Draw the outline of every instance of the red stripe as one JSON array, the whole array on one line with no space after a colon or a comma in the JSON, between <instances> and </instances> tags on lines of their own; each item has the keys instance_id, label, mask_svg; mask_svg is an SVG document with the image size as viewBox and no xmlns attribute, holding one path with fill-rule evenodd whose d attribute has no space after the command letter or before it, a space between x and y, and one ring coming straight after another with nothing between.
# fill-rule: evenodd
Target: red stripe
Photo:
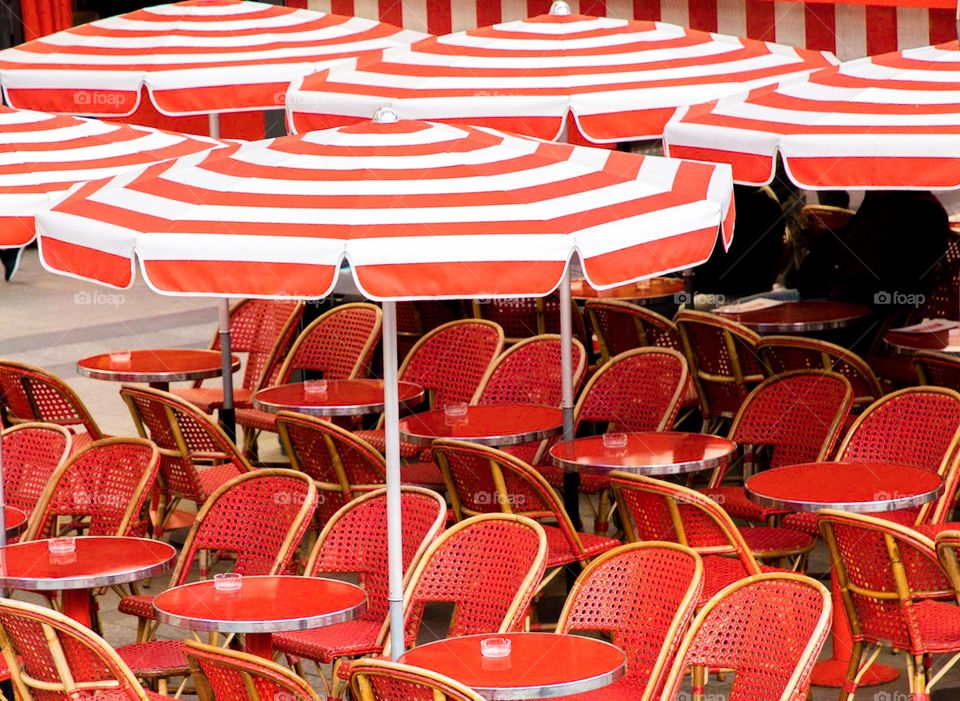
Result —
<instances>
[{"instance_id":1,"label":"red stripe","mask_svg":"<svg viewBox=\"0 0 960 701\"><path fill-rule=\"evenodd\" d=\"M476 9L477 26L487 26L497 24L502 22L501 2L476 2Z\"/></svg>"},{"instance_id":2,"label":"red stripe","mask_svg":"<svg viewBox=\"0 0 960 701\"><path fill-rule=\"evenodd\" d=\"M805 22L806 48L832 52L836 52L836 25L835 8L831 5L805 5Z\"/></svg>"},{"instance_id":3,"label":"red stripe","mask_svg":"<svg viewBox=\"0 0 960 701\"><path fill-rule=\"evenodd\" d=\"M929 10L929 40L931 44L939 44L957 39L957 32L954 10L934 9Z\"/></svg>"},{"instance_id":4,"label":"red stripe","mask_svg":"<svg viewBox=\"0 0 960 701\"><path fill-rule=\"evenodd\" d=\"M865 10L866 25L868 29L867 36L867 54L871 55L896 51L898 47L897 20L897 9L893 7L873 7L867 6ZM954 22L953 27L955 32L956 26Z\"/></svg>"},{"instance_id":5,"label":"red stripe","mask_svg":"<svg viewBox=\"0 0 960 701\"><path fill-rule=\"evenodd\" d=\"M717 0L697 0L689 2L689 26L694 29L713 32L717 31L718 27L718 23Z\"/></svg>"},{"instance_id":6,"label":"red stripe","mask_svg":"<svg viewBox=\"0 0 960 701\"><path fill-rule=\"evenodd\" d=\"M745 0L747 36L749 38L766 41L776 41L775 20L775 6L771 3L764 0Z\"/></svg>"},{"instance_id":7,"label":"red stripe","mask_svg":"<svg viewBox=\"0 0 960 701\"><path fill-rule=\"evenodd\" d=\"M403 26L403 8L401 0L378 0L379 16L380 21L387 22L399 26Z\"/></svg>"},{"instance_id":8,"label":"red stripe","mask_svg":"<svg viewBox=\"0 0 960 701\"><path fill-rule=\"evenodd\" d=\"M548 14L553 0L527 0L527 5L528 17L533 17L541 15Z\"/></svg>"},{"instance_id":9,"label":"red stripe","mask_svg":"<svg viewBox=\"0 0 960 701\"><path fill-rule=\"evenodd\" d=\"M660 0L633 0L633 4L634 18L639 19L659 21L661 18L661 7Z\"/></svg>"},{"instance_id":10,"label":"red stripe","mask_svg":"<svg viewBox=\"0 0 960 701\"><path fill-rule=\"evenodd\" d=\"M606 0L581 0L580 5L580 10L581 14L600 17L605 17L607 14Z\"/></svg>"},{"instance_id":11,"label":"red stripe","mask_svg":"<svg viewBox=\"0 0 960 701\"><path fill-rule=\"evenodd\" d=\"M354 0L331 0L331 13L347 16L354 16Z\"/></svg>"},{"instance_id":12,"label":"red stripe","mask_svg":"<svg viewBox=\"0 0 960 701\"><path fill-rule=\"evenodd\" d=\"M452 32L451 0L426 0L427 22L427 32L436 35L444 35Z\"/></svg>"}]
</instances>

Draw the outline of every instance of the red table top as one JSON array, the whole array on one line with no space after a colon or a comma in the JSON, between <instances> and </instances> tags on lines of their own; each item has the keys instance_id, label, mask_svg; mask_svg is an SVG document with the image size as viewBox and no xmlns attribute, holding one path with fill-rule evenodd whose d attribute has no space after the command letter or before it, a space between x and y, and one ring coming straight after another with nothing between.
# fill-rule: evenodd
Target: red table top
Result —
<instances>
[{"instance_id":1,"label":"red table top","mask_svg":"<svg viewBox=\"0 0 960 701\"><path fill-rule=\"evenodd\" d=\"M8 535L14 535L20 532L26 524L29 516L22 510L11 506L4 506L5 522L5 530Z\"/></svg>"},{"instance_id":2,"label":"red table top","mask_svg":"<svg viewBox=\"0 0 960 701\"><path fill-rule=\"evenodd\" d=\"M928 350L941 351L950 345L949 331L926 333L891 332L884 333L884 341L888 344L897 348L909 351L922 350Z\"/></svg>"},{"instance_id":3,"label":"red table top","mask_svg":"<svg viewBox=\"0 0 960 701\"><path fill-rule=\"evenodd\" d=\"M171 588L155 597L154 606L159 620L187 629L243 633L263 633L301 630L329 625L353 619L366 609L366 593L354 584L321 578L292 576L243 576L241 589L233 592L218 591L212 579Z\"/></svg>"},{"instance_id":4,"label":"red table top","mask_svg":"<svg viewBox=\"0 0 960 701\"><path fill-rule=\"evenodd\" d=\"M366 413L381 413L384 409L384 384L382 380L362 379L353 380L327 380L325 392L308 392L304 383L292 383L265 388L257 392L254 398L254 406L259 409L272 412L287 410L316 415L354 415ZM400 403L414 404L423 399L424 389L416 384L408 382L398 382L398 389Z\"/></svg>"},{"instance_id":5,"label":"red table top","mask_svg":"<svg viewBox=\"0 0 960 701\"><path fill-rule=\"evenodd\" d=\"M627 433L627 445L624 449L604 448L602 436L593 436L557 444L551 448L550 454L554 464L560 467L571 467L583 472L605 473L614 470L618 470L647 475L663 475L687 473L715 468L724 462L736 449L736 444L722 437L695 433L668 432Z\"/></svg>"},{"instance_id":6,"label":"red table top","mask_svg":"<svg viewBox=\"0 0 960 701\"><path fill-rule=\"evenodd\" d=\"M493 404L468 407L467 413L462 417L448 417L442 409L416 414L400 420L399 429L402 439L416 444L427 445L435 438L450 438L494 446L508 446L548 438L558 434L562 431L562 413L558 408L536 405Z\"/></svg>"},{"instance_id":7,"label":"red table top","mask_svg":"<svg viewBox=\"0 0 960 701\"><path fill-rule=\"evenodd\" d=\"M193 349L142 349L130 351L130 361L113 360L110 353L91 356L78 361L78 372L83 375L97 379L117 381L167 382L209 378L219 376L222 372L220 351ZM232 355L232 366L235 372L240 366L240 360Z\"/></svg>"},{"instance_id":8,"label":"red table top","mask_svg":"<svg viewBox=\"0 0 960 701\"><path fill-rule=\"evenodd\" d=\"M0 549L0 587L42 591L91 588L135 581L160 574L169 569L176 556L176 551L170 544L142 538L91 536L75 538L76 548L73 553L61 554L50 553L47 539L9 545Z\"/></svg>"},{"instance_id":9,"label":"red table top","mask_svg":"<svg viewBox=\"0 0 960 701\"><path fill-rule=\"evenodd\" d=\"M588 692L610 684L622 676L625 666L625 655L620 649L604 641L584 637L546 633L511 633L495 635L477 635L446 639L413 648L401 656L399 662L424 668L450 677L466 685L488 699L522 699L545 698ZM502 658L486 658L481 653L481 640L492 637L505 637L511 639L511 654Z\"/></svg>"},{"instance_id":10,"label":"red table top","mask_svg":"<svg viewBox=\"0 0 960 701\"><path fill-rule=\"evenodd\" d=\"M685 290L684 281L679 278L659 277L600 291L593 288L582 278L576 278L571 281L571 289L572 297L578 299L648 299L664 297L670 297Z\"/></svg>"},{"instance_id":11,"label":"red table top","mask_svg":"<svg viewBox=\"0 0 960 701\"><path fill-rule=\"evenodd\" d=\"M787 302L761 310L739 313L719 312L724 316L763 333L779 333L826 330L844 327L856 320L867 316L871 311L862 305L840 302L803 300L794 302Z\"/></svg>"},{"instance_id":12,"label":"red table top","mask_svg":"<svg viewBox=\"0 0 960 701\"><path fill-rule=\"evenodd\" d=\"M767 470L748 479L745 486L749 498L765 507L812 512L824 507L859 513L871 513L915 507L936 499L942 491L942 480L937 474L923 469L884 463L825 462L804 464Z\"/></svg>"}]
</instances>

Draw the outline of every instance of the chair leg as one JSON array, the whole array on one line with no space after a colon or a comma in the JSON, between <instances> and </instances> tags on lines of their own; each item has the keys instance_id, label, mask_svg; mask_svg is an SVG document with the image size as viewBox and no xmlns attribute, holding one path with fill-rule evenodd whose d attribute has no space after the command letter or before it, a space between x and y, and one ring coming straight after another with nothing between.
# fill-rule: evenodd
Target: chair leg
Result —
<instances>
[{"instance_id":1,"label":"chair leg","mask_svg":"<svg viewBox=\"0 0 960 701\"><path fill-rule=\"evenodd\" d=\"M930 695L927 688L927 669L923 655L918 655L912 656L908 655L909 661L913 663L908 665L912 675L910 687L910 701L930 701Z\"/></svg>"},{"instance_id":2,"label":"chair leg","mask_svg":"<svg viewBox=\"0 0 960 701\"><path fill-rule=\"evenodd\" d=\"M850 655L846 678L840 692L839 701L854 701L857 688L856 677L860 667L860 664L863 653L863 643L859 642L854 642Z\"/></svg>"},{"instance_id":3,"label":"chair leg","mask_svg":"<svg viewBox=\"0 0 960 701\"><path fill-rule=\"evenodd\" d=\"M598 535L605 535L609 529L609 517L611 509L611 502L609 490L605 489L601 489L599 496L599 502L597 510L597 514L594 525L594 533Z\"/></svg>"}]
</instances>

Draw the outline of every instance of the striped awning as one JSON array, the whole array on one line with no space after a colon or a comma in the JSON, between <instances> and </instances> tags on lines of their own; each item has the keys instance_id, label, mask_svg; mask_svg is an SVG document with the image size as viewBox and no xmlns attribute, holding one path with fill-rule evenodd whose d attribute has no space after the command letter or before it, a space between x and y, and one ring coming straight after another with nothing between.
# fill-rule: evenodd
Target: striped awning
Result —
<instances>
[{"instance_id":1,"label":"striped awning","mask_svg":"<svg viewBox=\"0 0 960 701\"><path fill-rule=\"evenodd\" d=\"M579 255L589 283L600 289L697 264L708 258L721 230L729 243L734 218L730 168L531 140L486 129L413 121L367 123L246 145L228 155L192 157L79 188L54 208L38 216L42 261L48 269L122 288L133 284L137 259L148 284L161 293L249 297L318 298L330 293L346 260L363 295L374 300L546 295L558 285L570 260Z\"/></svg>"},{"instance_id":2,"label":"striped awning","mask_svg":"<svg viewBox=\"0 0 960 701\"><path fill-rule=\"evenodd\" d=\"M290 80L358 55L422 39L425 35L368 19L340 16L244 0L190 0L180 3L157 6L79 26L0 52L0 81L8 105L57 113L109 116L129 115L137 110L144 86L159 111L170 116L281 108Z\"/></svg>"},{"instance_id":3,"label":"striped awning","mask_svg":"<svg viewBox=\"0 0 960 701\"><path fill-rule=\"evenodd\" d=\"M0 248L24 246L35 238L34 215L54 202L77 183L106 178L128 170L141 168L145 165L220 148L227 144L212 139L78 118L0 107Z\"/></svg>"},{"instance_id":4,"label":"striped awning","mask_svg":"<svg viewBox=\"0 0 960 701\"><path fill-rule=\"evenodd\" d=\"M665 129L665 141L671 155L732 164L735 181L763 185L773 179L777 153L781 154L790 177L801 187L812 189L960 189L960 53L957 42L936 46L902 51L844 63L838 67L811 75L808 79L753 91L748 95L692 109Z\"/></svg>"},{"instance_id":5,"label":"striped awning","mask_svg":"<svg viewBox=\"0 0 960 701\"><path fill-rule=\"evenodd\" d=\"M296 132L331 127L370 117L379 106L388 105L406 119L430 119L485 126L547 139L559 137L568 114L572 114L582 135L594 143L607 143L660 137L665 122L682 106L701 103L835 64L833 55L763 42L697 31L669 24L574 15L551 14L420 41L410 46L385 50L382 54L305 77L299 85L294 83L287 97L288 112Z\"/></svg>"}]
</instances>

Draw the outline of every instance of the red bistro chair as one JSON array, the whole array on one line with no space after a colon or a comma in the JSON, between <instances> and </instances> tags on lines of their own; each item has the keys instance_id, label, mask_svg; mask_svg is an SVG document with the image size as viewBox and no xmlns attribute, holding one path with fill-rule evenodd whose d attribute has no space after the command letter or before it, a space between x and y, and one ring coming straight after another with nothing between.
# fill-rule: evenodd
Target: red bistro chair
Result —
<instances>
[{"instance_id":1,"label":"red bistro chair","mask_svg":"<svg viewBox=\"0 0 960 701\"><path fill-rule=\"evenodd\" d=\"M495 322L503 328L507 345L512 345L532 336L560 333L560 295L555 293L545 297L529 298L499 298L472 302L473 316L478 319L484 319ZM581 312L576 303L571 303L571 315L573 336L584 345L587 341L587 335Z\"/></svg>"},{"instance_id":2,"label":"red bistro chair","mask_svg":"<svg viewBox=\"0 0 960 701\"><path fill-rule=\"evenodd\" d=\"M71 453L72 434L64 427L53 424L31 422L17 425L1 431L2 448L4 496L7 505L20 509L29 515L35 508L51 475Z\"/></svg>"},{"instance_id":3,"label":"red bistro chair","mask_svg":"<svg viewBox=\"0 0 960 701\"><path fill-rule=\"evenodd\" d=\"M239 387L234 386L234 407L239 408L249 408L254 393L274 380L290 346L296 336L304 308L303 302L288 300L245 299L232 306L230 311L229 326L231 337L231 352L246 354L243 377ZM191 388L173 389L172 393L194 404L208 414L223 406L223 387L205 387L199 379ZM221 350L219 330L208 347L212 350Z\"/></svg>"},{"instance_id":4,"label":"red bistro chair","mask_svg":"<svg viewBox=\"0 0 960 701\"><path fill-rule=\"evenodd\" d=\"M733 682L725 697L729 701L789 701L807 698L812 669L829 633L831 607L830 594L822 584L805 576L791 573L773 573L753 576L731 584L706 603L697 616L683 640L660 701L674 701L688 670L693 672L693 701L705 701L704 687L709 669L732 670Z\"/></svg>"},{"instance_id":5,"label":"red bistro chair","mask_svg":"<svg viewBox=\"0 0 960 701\"><path fill-rule=\"evenodd\" d=\"M78 395L59 377L38 367L3 359L0 364L0 425L12 425L28 422L39 422L55 424L69 428L73 434L72 450L76 451L104 436L93 417Z\"/></svg>"},{"instance_id":6,"label":"red bistro chair","mask_svg":"<svg viewBox=\"0 0 960 701\"><path fill-rule=\"evenodd\" d=\"M201 643L190 639L183 641L184 650L195 686L199 701L321 701L318 696L306 681L289 670L269 660L243 652Z\"/></svg>"},{"instance_id":7,"label":"red bistro chair","mask_svg":"<svg viewBox=\"0 0 960 701\"><path fill-rule=\"evenodd\" d=\"M700 556L688 547L669 543L634 543L616 548L601 555L589 564L578 578L568 596L557 627L557 633L602 633L627 654L627 674L613 684L586 694L564 697L564 701L638 701L658 698L671 667L680 641L690 624L703 584L703 565Z\"/></svg>"},{"instance_id":8,"label":"red bistro chair","mask_svg":"<svg viewBox=\"0 0 960 701\"><path fill-rule=\"evenodd\" d=\"M948 388L960 392L960 359L948 354L931 351L917 351L912 358L912 363L918 377L920 385L930 385Z\"/></svg>"},{"instance_id":9,"label":"red bistro chair","mask_svg":"<svg viewBox=\"0 0 960 701\"><path fill-rule=\"evenodd\" d=\"M330 520L321 533L305 569L306 576L355 575L368 596L366 611L358 619L322 628L273 635L273 644L277 651L322 664L332 664L329 680L321 674L329 698L339 696L339 668L344 659L361 655L373 655L382 653L388 630L388 598L386 490L380 489L359 497L341 508ZM403 487L401 495L403 570L408 574L427 548L445 528L447 510L444 501L436 492L415 487Z\"/></svg>"},{"instance_id":10,"label":"red bistro chair","mask_svg":"<svg viewBox=\"0 0 960 701\"><path fill-rule=\"evenodd\" d=\"M485 701L482 697L467 687L452 679L427 670L381 659L361 659L351 666L352 671L350 682L352 697L358 701L396 701L400 700L449 701Z\"/></svg>"}]
</instances>

